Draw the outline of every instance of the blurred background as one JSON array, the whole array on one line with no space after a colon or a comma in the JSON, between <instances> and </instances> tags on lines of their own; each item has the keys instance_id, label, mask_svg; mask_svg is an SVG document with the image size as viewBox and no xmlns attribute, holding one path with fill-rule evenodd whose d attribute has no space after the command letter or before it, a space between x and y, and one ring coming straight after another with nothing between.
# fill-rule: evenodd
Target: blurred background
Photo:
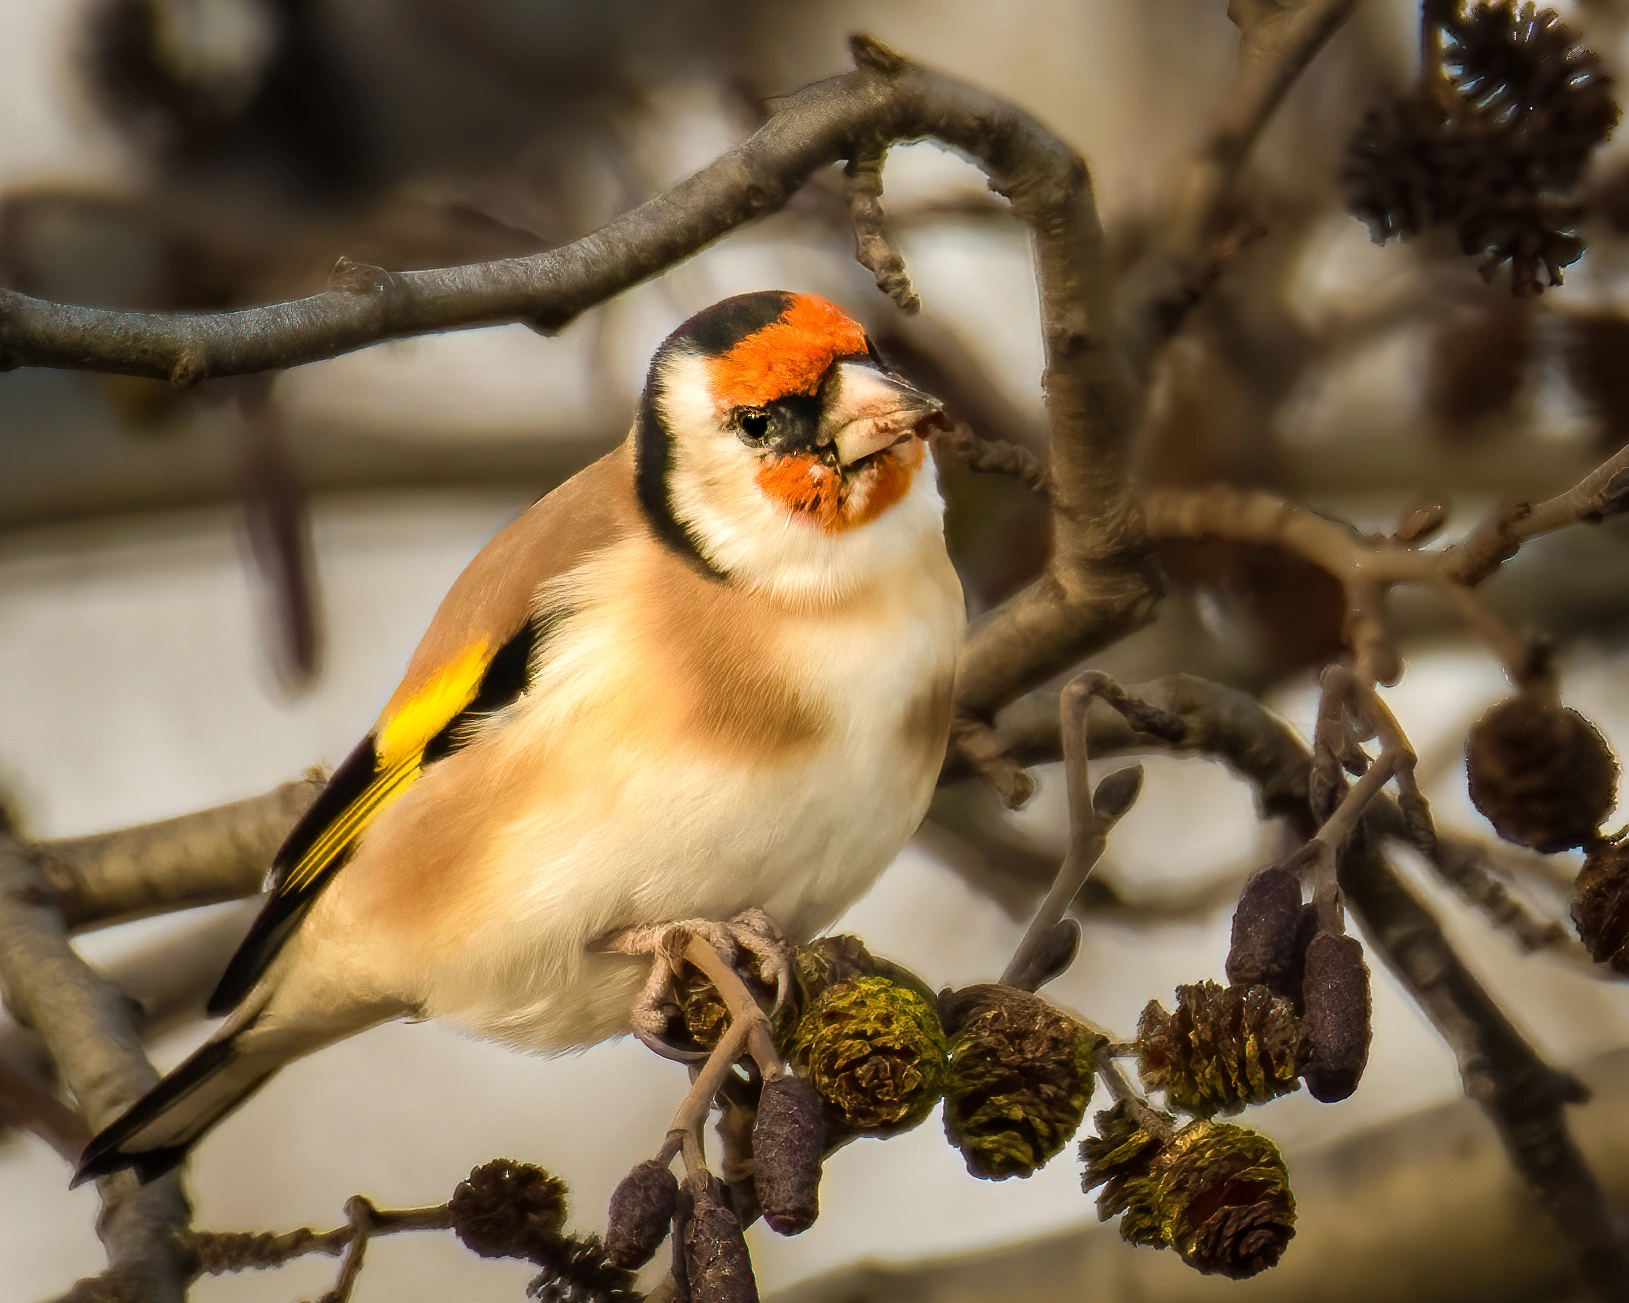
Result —
<instances>
[{"instance_id":1,"label":"blurred background","mask_svg":"<svg viewBox=\"0 0 1629 1303\"><path fill-rule=\"evenodd\" d=\"M775 285L838 300L981 433L1044 449L1038 325L1025 235L969 165L931 146L892 152L884 204L925 306L903 317L856 263L837 177L818 178L783 212L545 338L519 325L396 342L273 377L178 392L155 382L29 370L0 374L0 791L29 836L54 837L118 827L249 796L345 754L378 712L446 586L484 541L546 489L623 437L653 346L687 314L727 294ZM1201 139L1237 45L1222 0L871 0L600 0L0 0L0 284L52 299L156 309L216 309L313 291L339 254L397 269L527 253L569 241L669 186L754 129L772 97L849 66L843 38L858 28L1027 108L1088 157L1120 265L1134 262L1172 166ZM1368 0L1303 77L1253 157L1238 208L1262 229L1164 356L1139 461L1145 483L1262 486L1375 530L1424 499L1451 501L1460 529L1504 497L1555 493L1628 439L1629 153L1609 144L1588 179L1591 251L1542 299L1518 299L1431 238L1379 248L1341 206L1341 150L1365 110L1412 78L1417 12L1406 0ZM1510 1175L1490 1127L1462 1100L1452 1056L1386 973L1377 970L1374 1059L1358 1095L1332 1108L1295 1094L1251 1114L1284 1148L1302 1206L1301 1232L1278 1269L1244 1285L1194 1276L1170 1254L1127 1250L1097 1216L1069 1153L1026 1182L973 1181L933 1120L901 1139L850 1145L828 1165L819 1224L795 1240L751 1232L760 1284L802 1299L1564 1299L1561 1249ZM558 1061L527 1059L427 1026L393 1025L287 1069L198 1152L190 1178L200 1226L248 1230L336 1224L353 1192L393 1206L439 1202L473 1164L500 1154L545 1164L571 1183L579 1227L597 1227L615 1181L656 1146L684 1086L683 1071L626 1042ZM1082 958L1048 993L1122 1034L1176 983L1219 977L1236 888L1283 844L1244 788L1214 764L1157 758L1084 908ZM998 974L1064 842L1061 784L1043 769L1039 797L1015 818L970 787L946 792L922 836L840 926L940 986ZM1184 669L1248 689L1309 730L1317 667L1338 645L1340 594L1320 574L1275 554L1172 547L1161 619L1097 661L1127 682ZM1579 1067L1600 1093L1574 1116L1587 1157L1621 1200L1629 1186L1629 992L1558 946L1532 953L1416 865L1405 866L1479 972L1551 1060ZM1610 525L1532 544L1487 589L1497 610L1558 644L1568 702L1629 740L1629 536ZM1461 739L1505 681L1440 605L1409 594L1399 607L1410 669L1389 699L1419 749L1427 792L1444 826L1486 832L1465 794ZM93 1188L69 1192L63 1162L30 1135L0 1137L0 1303L47 1298L100 1267ZM947 479L952 543L975 615L1022 585L1045 554L1045 508L1016 485L953 472ZM526 1266L474 1259L446 1235L379 1240L357 1299L520 1298ZM95 963L147 963L242 922L239 905L83 937ZM327 1289L331 1260L198 1284L204 1303L282 1303ZM1562 918L1570 865L1509 857L1498 868L1536 918ZM1629 59L1621 5L1558 5L1612 67ZM166 1068L204 1036L202 1024L177 1019L152 1050ZM28 1037L0 1021L0 1051L27 1055Z\"/></svg>"}]
</instances>

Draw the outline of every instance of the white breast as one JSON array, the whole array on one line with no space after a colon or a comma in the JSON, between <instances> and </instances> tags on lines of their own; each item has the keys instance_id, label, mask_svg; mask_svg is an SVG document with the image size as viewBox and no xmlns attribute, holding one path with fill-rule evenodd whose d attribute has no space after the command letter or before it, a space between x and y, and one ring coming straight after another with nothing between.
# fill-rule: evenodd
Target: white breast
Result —
<instances>
[{"instance_id":1,"label":"white breast","mask_svg":"<svg viewBox=\"0 0 1629 1303\"><path fill-rule=\"evenodd\" d=\"M550 1051L586 1044L626 1029L629 1009L649 962L587 955L591 939L632 924L732 916L754 906L764 908L795 941L817 933L864 893L912 835L928 805L942 760L943 739L925 745L909 721L935 690L946 694L963 621L960 591L941 543L892 577L887 590L853 611L828 612L784 623L780 651L798 665L799 689L820 705L829 724L816 746L768 762L686 753L658 729L641 729L639 699L650 693L644 715L659 715L663 686L629 670L624 609L617 603L589 604L554 641L541 678L502 731L515 756L549 757L535 768L535 784L493 848L488 874L504 899L469 936L456 963L440 965L423 1001L427 1012L512 1043ZM608 718L623 721L610 731L595 726Z\"/></svg>"}]
</instances>

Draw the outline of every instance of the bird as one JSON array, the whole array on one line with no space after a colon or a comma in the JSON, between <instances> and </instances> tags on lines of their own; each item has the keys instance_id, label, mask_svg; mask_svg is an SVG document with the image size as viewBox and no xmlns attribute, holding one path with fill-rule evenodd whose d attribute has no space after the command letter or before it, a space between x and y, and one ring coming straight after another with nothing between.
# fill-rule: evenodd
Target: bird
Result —
<instances>
[{"instance_id":1,"label":"bird","mask_svg":"<svg viewBox=\"0 0 1629 1303\"><path fill-rule=\"evenodd\" d=\"M927 439L944 419L940 402L891 371L862 325L833 303L809 293L765 290L724 299L685 321L655 350L627 440L538 501L477 553L449 590L370 733L340 765L273 858L265 902L207 1005L223 1021L207 1041L88 1143L75 1183L130 1167L144 1182L178 1166L196 1142L289 1062L391 1019L436 1020L527 1052L562 1053L626 1033L643 1018L653 959L608 950L602 939L630 929L751 918L740 939L777 931L791 944L815 937L869 889L924 817L946 753L965 600L943 536L944 505Z\"/></svg>"}]
</instances>

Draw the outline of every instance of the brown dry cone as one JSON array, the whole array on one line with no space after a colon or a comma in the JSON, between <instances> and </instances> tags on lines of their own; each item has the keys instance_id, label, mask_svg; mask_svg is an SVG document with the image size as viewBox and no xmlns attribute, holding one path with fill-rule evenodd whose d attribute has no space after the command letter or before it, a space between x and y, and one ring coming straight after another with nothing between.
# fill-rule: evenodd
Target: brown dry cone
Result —
<instances>
[{"instance_id":1,"label":"brown dry cone","mask_svg":"<svg viewBox=\"0 0 1629 1303\"><path fill-rule=\"evenodd\" d=\"M1279 995L1298 999L1300 960L1298 937L1302 914L1301 886L1296 876L1283 866L1272 866L1252 876L1241 893L1232 921L1231 944L1226 964L1228 980L1235 985L1265 985Z\"/></svg>"},{"instance_id":2,"label":"brown dry cone","mask_svg":"<svg viewBox=\"0 0 1629 1303\"><path fill-rule=\"evenodd\" d=\"M606 1256L614 1265L629 1270L637 1270L650 1260L668 1234L675 1215L679 1190L678 1183L668 1164L650 1158L638 1164L619 1184L611 1197L605 1245Z\"/></svg>"},{"instance_id":3,"label":"brown dry cone","mask_svg":"<svg viewBox=\"0 0 1629 1303\"><path fill-rule=\"evenodd\" d=\"M1191 1123L1165 1141L1143 1129L1122 1103L1097 1116L1098 1135L1080 1146L1086 1165L1082 1188L1103 1187L1097 1201L1103 1221L1121 1214L1120 1234L1127 1242L1150 1247L1173 1247L1188 1265L1203 1273L1244 1279L1276 1265L1294 1231L1295 1207L1283 1161L1270 1139L1246 1128L1203 1120Z\"/></svg>"},{"instance_id":4,"label":"brown dry cone","mask_svg":"<svg viewBox=\"0 0 1629 1303\"><path fill-rule=\"evenodd\" d=\"M782 1235L796 1234L810 1227L818 1216L818 1198L826 1133L823 1099L811 1084L802 1079L787 1074L764 1084L753 1127L754 1185L764 1220L771 1229Z\"/></svg>"},{"instance_id":5,"label":"brown dry cone","mask_svg":"<svg viewBox=\"0 0 1629 1303\"><path fill-rule=\"evenodd\" d=\"M1596 962L1607 964L1618 972L1629 976L1629 844L1602 842L1590 851L1575 881L1571 912L1580 937Z\"/></svg>"},{"instance_id":6,"label":"brown dry cone","mask_svg":"<svg viewBox=\"0 0 1629 1303\"><path fill-rule=\"evenodd\" d=\"M825 1099L828 1124L833 1130L878 1136L892 1135L919 1125L931 1112L946 1086L948 1046L933 999L923 997L919 983L907 984L879 974L852 978L828 987L806 1010L785 1047L788 1058Z\"/></svg>"},{"instance_id":7,"label":"brown dry cone","mask_svg":"<svg viewBox=\"0 0 1629 1303\"><path fill-rule=\"evenodd\" d=\"M941 997L941 1013L952 1036L949 1086L945 1095L944 1121L947 1138L960 1149L972 1176L996 1180L1029 1176L1063 1149L1078 1129L1096 1084L1092 1058L1104 1039L1038 995L999 984L981 984Z\"/></svg>"},{"instance_id":8,"label":"brown dry cone","mask_svg":"<svg viewBox=\"0 0 1629 1303\"><path fill-rule=\"evenodd\" d=\"M1369 976L1360 943L1353 937L1325 932L1315 936L1307 948L1303 983L1305 1040L1303 1075L1310 1094L1321 1102L1330 1103L1346 1099L1355 1091L1367 1062L1372 1032Z\"/></svg>"},{"instance_id":9,"label":"brown dry cone","mask_svg":"<svg viewBox=\"0 0 1629 1303\"><path fill-rule=\"evenodd\" d=\"M697 1303L757 1303L759 1296L749 1254L738 1217L729 1202L728 1195L716 1178L710 1176L705 1184L691 1188L693 1202L684 1230L685 1275L690 1298Z\"/></svg>"},{"instance_id":10,"label":"brown dry cone","mask_svg":"<svg viewBox=\"0 0 1629 1303\"><path fill-rule=\"evenodd\" d=\"M1147 1087L1163 1091L1171 1107L1202 1117L1238 1112L1247 1105L1261 1103L1298 1089L1304 1031L1292 1003L1263 985L1222 987L1211 981L1178 987L1176 1012L1168 1014L1158 1001L1149 1001L1139 1022L1139 1072Z\"/></svg>"},{"instance_id":11,"label":"brown dry cone","mask_svg":"<svg viewBox=\"0 0 1629 1303\"><path fill-rule=\"evenodd\" d=\"M558 1245L567 1210L566 1184L539 1167L498 1158L474 1168L455 1190L449 1205L454 1231L467 1248L482 1257L515 1257L539 1261Z\"/></svg>"},{"instance_id":12,"label":"brown dry cone","mask_svg":"<svg viewBox=\"0 0 1629 1303\"><path fill-rule=\"evenodd\" d=\"M1470 798L1503 838L1549 854L1588 843L1616 803L1618 763L1605 739L1590 721L1577 712L1526 691L1494 705L1471 728L1465 744Z\"/></svg>"}]
</instances>

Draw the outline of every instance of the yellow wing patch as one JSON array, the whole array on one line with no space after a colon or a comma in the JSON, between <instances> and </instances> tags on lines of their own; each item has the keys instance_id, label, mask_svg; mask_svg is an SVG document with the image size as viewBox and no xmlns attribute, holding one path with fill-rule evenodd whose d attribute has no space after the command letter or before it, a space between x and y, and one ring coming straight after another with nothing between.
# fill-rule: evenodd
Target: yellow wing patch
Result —
<instances>
[{"instance_id":1,"label":"yellow wing patch","mask_svg":"<svg viewBox=\"0 0 1629 1303\"><path fill-rule=\"evenodd\" d=\"M292 866L279 893L296 892L310 883L351 846L376 815L404 793L422 772L421 762L425 748L475 698L493 654L488 643L482 639L436 673L386 721L375 736L375 774L365 787L331 822Z\"/></svg>"}]
</instances>

